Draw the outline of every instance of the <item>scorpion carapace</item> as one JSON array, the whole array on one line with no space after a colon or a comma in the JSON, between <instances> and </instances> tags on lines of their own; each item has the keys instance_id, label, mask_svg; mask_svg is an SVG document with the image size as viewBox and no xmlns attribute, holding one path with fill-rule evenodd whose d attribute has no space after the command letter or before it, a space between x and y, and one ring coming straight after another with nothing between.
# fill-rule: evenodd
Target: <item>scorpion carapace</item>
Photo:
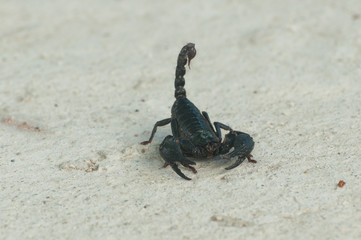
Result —
<instances>
[{"instance_id":1,"label":"scorpion carapace","mask_svg":"<svg viewBox=\"0 0 361 240\"><path fill-rule=\"evenodd\" d=\"M228 126L219 122L214 122L214 128L206 111L200 112L198 108L186 97L186 92L184 88L185 82L184 76L187 72L185 67L188 61L188 66L196 54L195 44L189 43L181 49L178 57L175 75L175 101L172 107L171 113L171 117L156 122L154 126L149 140L140 143L144 145L151 143L157 129L157 127L164 126L171 123L172 135L168 135L159 146L160 154L165 161L164 167L170 165L178 175L187 180L192 180L184 175L178 167L177 162L189 169L194 173L197 173L196 169L192 166L197 164L185 157L198 158L205 158L213 156L222 155L226 158L238 157L234 164L224 169L229 170L238 166L247 158L249 162L257 163L252 158L251 152L254 147L254 142L252 138L249 134L234 130ZM221 129L229 131L222 140Z\"/></svg>"}]
</instances>

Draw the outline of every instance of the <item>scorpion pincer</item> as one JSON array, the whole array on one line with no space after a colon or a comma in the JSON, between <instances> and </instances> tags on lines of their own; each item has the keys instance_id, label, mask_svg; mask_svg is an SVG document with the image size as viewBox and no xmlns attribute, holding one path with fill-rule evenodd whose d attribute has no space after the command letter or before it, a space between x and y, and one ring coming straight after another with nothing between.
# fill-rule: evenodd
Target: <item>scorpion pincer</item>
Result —
<instances>
[{"instance_id":1,"label":"scorpion pincer","mask_svg":"<svg viewBox=\"0 0 361 240\"><path fill-rule=\"evenodd\" d=\"M257 163L252 158L251 152L254 147L254 142L251 136L246 133L234 130L230 127L220 122L214 122L214 128L206 111L201 112L186 96L186 90L184 89L185 81L184 76L186 72L185 66L188 61L188 66L196 54L195 44L189 43L181 49L178 57L175 75L175 101L171 110L171 117L156 122L154 126L149 140L140 143L144 145L151 143L158 127L164 126L171 123L172 135L167 136L160 145L159 150L162 157L165 161L164 167L170 165L178 175L187 180L192 180L184 175L178 167L177 162L189 169L194 173L198 171L192 166L197 164L193 161L186 158L204 158L221 155L225 158L230 158L237 157L237 160L231 165L224 169L229 170L238 166L247 158L249 162ZM222 139L221 129L228 131L223 140Z\"/></svg>"}]
</instances>

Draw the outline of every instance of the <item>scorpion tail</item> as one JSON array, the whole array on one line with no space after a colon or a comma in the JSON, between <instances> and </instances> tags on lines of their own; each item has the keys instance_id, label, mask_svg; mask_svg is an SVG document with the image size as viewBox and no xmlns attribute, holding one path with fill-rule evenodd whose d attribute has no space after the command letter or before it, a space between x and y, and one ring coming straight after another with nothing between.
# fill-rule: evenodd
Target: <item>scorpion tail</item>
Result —
<instances>
[{"instance_id":1,"label":"scorpion tail","mask_svg":"<svg viewBox=\"0 0 361 240\"><path fill-rule=\"evenodd\" d=\"M180 52L177 61L177 65L175 75L175 97L177 98L182 97L186 97L186 90L184 89L185 81L184 76L186 72L185 64L186 65L188 60L188 68L190 65L191 60L195 57L196 53L195 44L193 43L189 43L183 47Z\"/></svg>"}]
</instances>

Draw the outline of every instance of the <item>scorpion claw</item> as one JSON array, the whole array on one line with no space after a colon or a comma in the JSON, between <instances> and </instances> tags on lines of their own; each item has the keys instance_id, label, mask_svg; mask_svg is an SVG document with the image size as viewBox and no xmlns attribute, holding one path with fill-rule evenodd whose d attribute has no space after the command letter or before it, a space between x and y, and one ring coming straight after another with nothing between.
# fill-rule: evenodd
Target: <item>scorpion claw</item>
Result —
<instances>
[{"instance_id":1,"label":"scorpion claw","mask_svg":"<svg viewBox=\"0 0 361 240\"><path fill-rule=\"evenodd\" d=\"M250 154L253 149L254 145L254 142L252 138L248 134L237 131L232 131L225 136L230 139L227 143L231 146L233 145L234 149L233 151L223 156L225 158L232 158L238 156L238 158L236 162L230 166L224 169L228 170L232 169L240 165L247 157L248 162L256 163L256 161L250 158L254 157Z\"/></svg>"},{"instance_id":2,"label":"scorpion claw","mask_svg":"<svg viewBox=\"0 0 361 240\"><path fill-rule=\"evenodd\" d=\"M160 146L160 153L165 162L164 166L166 167L166 166L170 165L172 168L178 175L187 180L191 180L191 179L184 175L178 167L179 166L175 163L177 162L190 169L193 173L197 172L195 168L189 165L196 165L196 163L184 157L180 147L179 142L177 139L170 135L169 134L163 141Z\"/></svg>"},{"instance_id":3,"label":"scorpion claw","mask_svg":"<svg viewBox=\"0 0 361 240\"><path fill-rule=\"evenodd\" d=\"M181 177L187 180L191 180L192 179L184 175L178 167L177 164L173 163L174 164L170 164L173 170Z\"/></svg>"},{"instance_id":4,"label":"scorpion claw","mask_svg":"<svg viewBox=\"0 0 361 240\"><path fill-rule=\"evenodd\" d=\"M230 166L225 168L226 170L230 170L240 165L245 159L244 157L239 157L237 161L233 164Z\"/></svg>"},{"instance_id":5,"label":"scorpion claw","mask_svg":"<svg viewBox=\"0 0 361 240\"><path fill-rule=\"evenodd\" d=\"M232 169L238 166L247 158L248 162L257 163L257 161L250 158L254 157L250 154L248 156L244 157L238 157L238 159L235 163L230 166L224 169L228 170Z\"/></svg>"},{"instance_id":6,"label":"scorpion claw","mask_svg":"<svg viewBox=\"0 0 361 240\"><path fill-rule=\"evenodd\" d=\"M188 167L190 167L187 165L196 165L196 163L195 162L190 160L186 158L183 158L181 162L183 166Z\"/></svg>"}]
</instances>

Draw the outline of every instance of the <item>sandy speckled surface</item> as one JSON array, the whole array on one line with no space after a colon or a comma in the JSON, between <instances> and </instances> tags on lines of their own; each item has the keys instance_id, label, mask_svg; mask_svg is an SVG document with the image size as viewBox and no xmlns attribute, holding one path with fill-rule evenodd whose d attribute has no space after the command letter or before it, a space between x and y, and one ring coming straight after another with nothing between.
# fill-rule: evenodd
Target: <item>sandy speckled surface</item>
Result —
<instances>
[{"instance_id":1,"label":"sandy speckled surface","mask_svg":"<svg viewBox=\"0 0 361 240\"><path fill-rule=\"evenodd\" d=\"M222 1L41 1L0 1L0 239L337 239L361 239L361 165L360 161L361 117L361 2L354 0L344 2L328 0ZM171 133L170 126L159 129L151 145L141 147L139 143L149 137L153 124L158 120L169 117L173 98L174 70L179 49L188 42L196 43L197 55L185 77L187 96L202 110L208 111L212 121L219 121L252 135L256 143L253 153L258 164L245 163L230 172L223 169L231 163L223 159L199 161L197 165L198 175L182 169L193 181L182 180L169 168L163 169L158 147L163 138ZM342 189L336 186L340 179L346 182Z\"/></svg>"}]
</instances>

